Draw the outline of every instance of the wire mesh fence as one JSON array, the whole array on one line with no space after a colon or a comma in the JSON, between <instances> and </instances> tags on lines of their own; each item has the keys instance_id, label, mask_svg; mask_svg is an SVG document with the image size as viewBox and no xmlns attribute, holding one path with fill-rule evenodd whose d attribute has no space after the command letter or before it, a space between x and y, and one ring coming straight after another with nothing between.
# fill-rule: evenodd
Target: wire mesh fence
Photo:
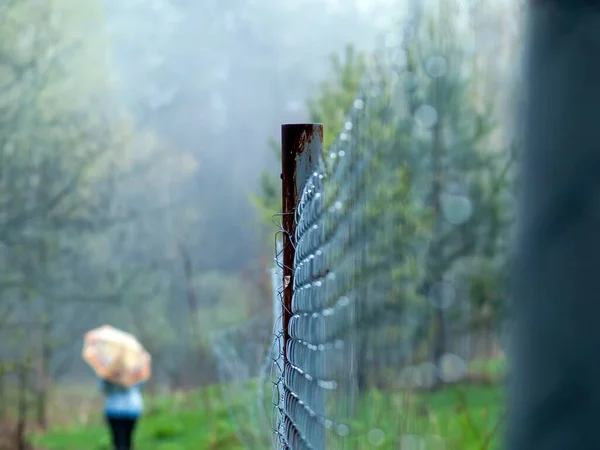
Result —
<instances>
[{"instance_id":1,"label":"wire mesh fence","mask_svg":"<svg viewBox=\"0 0 600 450\"><path fill-rule=\"evenodd\" d=\"M239 325L224 330L213 336L211 342L213 350L217 356L219 376L221 383L221 397L229 407L229 424L234 427L237 437L237 443L248 449L268 448L271 443L268 431L271 426L271 396L272 386L269 376L272 357L265 358L265 351L271 338L269 317L264 315L258 315Z\"/></svg>"},{"instance_id":2,"label":"wire mesh fence","mask_svg":"<svg viewBox=\"0 0 600 450\"><path fill-rule=\"evenodd\" d=\"M241 322L213 334L210 340L210 344L217 361L220 384L220 392L219 399L227 405L230 414L225 422L235 430L236 441L230 443L251 450L260 450L272 447L273 409L273 389L282 375L276 363L282 351L281 292L282 273L280 268L282 251L281 242L276 241L277 254L273 267L268 270L271 279L273 312L269 314L261 311Z\"/></svg>"},{"instance_id":3,"label":"wire mesh fence","mask_svg":"<svg viewBox=\"0 0 600 450\"><path fill-rule=\"evenodd\" d=\"M514 156L511 146L493 134L494 112L472 100L472 74L459 71L465 55L458 41L442 40L425 27L409 30L419 39L408 39L405 33L378 55L335 143L312 162L310 173L295 205L293 226L284 220L282 230L288 244L282 249L294 255L293 268L282 263L283 286L279 288L283 328L275 331L282 347L274 364L274 448L295 450L388 448L415 449L467 448L465 434L476 434L477 448L488 448L494 437L461 419L469 430L453 431L430 406L435 396L456 395L449 403L450 415L467 410L467 392L447 388L464 384L494 386L493 395L500 395L505 371L500 337L507 301L504 285L508 255L508 236L512 222L511 181ZM476 410L486 430L501 427L502 406L493 412ZM294 293L289 303L284 293L289 287Z\"/></svg>"},{"instance_id":4,"label":"wire mesh fence","mask_svg":"<svg viewBox=\"0 0 600 450\"><path fill-rule=\"evenodd\" d=\"M504 359L508 297L506 285L510 237L514 220L512 185L518 145L505 124L499 125L510 91L495 95L513 82L501 73L485 71L482 57L465 43L474 42L483 31L473 26L464 27L459 2L423 1L402 30L388 35L370 62L358 94L348 102L347 116L340 124L338 137L324 150L312 144L319 126L305 125L283 137L284 201L277 238L275 265L272 272L273 310L219 334L213 342L228 403L241 445L248 449L308 450L341 449L463 450L496 448L502 436L506 366ZM294 145L292 166L284 152ZM264 334L265 324L275 332Z\"/></svg>"}]
</instances>

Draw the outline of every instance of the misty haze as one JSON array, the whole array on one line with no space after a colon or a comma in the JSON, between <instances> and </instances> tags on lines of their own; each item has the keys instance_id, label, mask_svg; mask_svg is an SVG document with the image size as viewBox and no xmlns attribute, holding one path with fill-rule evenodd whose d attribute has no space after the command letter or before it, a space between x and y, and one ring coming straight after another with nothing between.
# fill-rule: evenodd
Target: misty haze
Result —
<instances>
[{"instance_id":1,"label":"misty haze","mask_svg":"<svg viewBox=\"0 0 600 450\"><path fill-rule=\"evenodd\" d=\"M397 0L3 0L0 11L0 450L125 450L228 449L499 449L504 427L509 264L516 212L514 186L521 143L514 117L523 37L520 1Z\"/></svg>"}]
</instances>

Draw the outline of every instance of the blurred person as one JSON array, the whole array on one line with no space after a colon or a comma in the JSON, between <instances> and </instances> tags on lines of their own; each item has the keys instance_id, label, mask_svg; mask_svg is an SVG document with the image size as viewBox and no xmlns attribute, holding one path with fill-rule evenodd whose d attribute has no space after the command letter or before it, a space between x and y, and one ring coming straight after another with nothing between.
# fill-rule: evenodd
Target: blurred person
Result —
<instances>
[{"instance_id":1,"label":"blurred person","mask_svg":"<svg viewBox=\"0 0 600 450\"><path fill-rule=\"evenodd\" d=\"M104 412L107 423L110 429L114 450L133 450L133 438L136 425L143 412L143 399L141 393L142 382L129 387L125 387L105 379L100 379L99 384L100 391L104 394L105 398Z\"/></svg>"}]
</instances>

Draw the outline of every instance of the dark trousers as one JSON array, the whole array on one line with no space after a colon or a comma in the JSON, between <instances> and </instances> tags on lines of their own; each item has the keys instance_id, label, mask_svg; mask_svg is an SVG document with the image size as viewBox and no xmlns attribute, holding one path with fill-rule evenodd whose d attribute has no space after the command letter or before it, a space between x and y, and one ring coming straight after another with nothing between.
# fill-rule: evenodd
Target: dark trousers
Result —
<instances>
[{"instance_id":1,"label":"dark trousers","mask_svg":"<svg viewBox=\"0 0 600 450\"><path fill-rule=\"evenodd\" d=\"M106 419L109 425L111 432L114 450L132 450L132 438L137 419L135 418L107 417L107 415Z\"/></svg>"}]
</instances>

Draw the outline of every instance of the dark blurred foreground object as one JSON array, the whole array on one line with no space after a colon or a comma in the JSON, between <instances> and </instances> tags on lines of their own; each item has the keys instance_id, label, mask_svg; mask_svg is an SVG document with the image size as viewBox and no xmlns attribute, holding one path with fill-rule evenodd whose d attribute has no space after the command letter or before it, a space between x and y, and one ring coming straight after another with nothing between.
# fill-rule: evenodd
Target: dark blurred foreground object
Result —
<instances>
[{"instance_id":1,"label":"dark blurred foreground object","mask_svg":"<svg viewBox=\"0 0 600 450\"><path fill-rule=\"evenodd\" d=\"M529 8L525 89L524 147L514 297L515 325L512 346L512 375L509 406L509 423L506 446L510 450L600 450L600 1L531 0Z\"/></svg>"}]
</instances>

